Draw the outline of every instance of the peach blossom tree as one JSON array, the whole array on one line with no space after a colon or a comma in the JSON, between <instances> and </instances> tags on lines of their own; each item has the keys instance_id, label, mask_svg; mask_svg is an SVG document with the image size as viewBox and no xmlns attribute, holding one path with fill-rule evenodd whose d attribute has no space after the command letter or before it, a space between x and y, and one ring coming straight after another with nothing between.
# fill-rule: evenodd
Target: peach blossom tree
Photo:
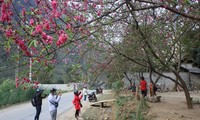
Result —
<instances>
[{"instance_id":1,"label":"peach blossom tree","mask_svg":"<svg viewBox=\"0 0 200 120\"><path fill-rule=\"evenodd\" d=\"M111 54L114 52L121 56L133 61L139 65L143 65L146 61L138 62L133 59L127 54L123 54L124 49L117 50L113 45L120 45L127 34L131 32L130 24L135 29L134 34L138 34L141 35L134 41L140 42L150 50L146 53L153 53L149 41L146 41L150 35L144 30L149 30L153 28L158 31L163 29L156 24L157 23L161 24L165 30L170 22L179 22L186 21L197 22L200 20L199 11L199 0L140 0L117 0L113 1L105 0L19 0L21 1L13 0L0 0L0 21L1 44L4 48L6 53L12 55L16 62L17 69L20 65L26 68L17 70L19 72L23 71L22 77L16 77L16 83L18 83L23 77L26 78L28 73L27 68L31 66L35 69L32 74L35 78L40 70L49 71L62 60L66 61L69 60L68 55L74 55L79 56L77 62L84 58L88 65L85 69L97 76L103 71L108 68L109 65L115 57ZM62 59L57 59L57 56L62 52L64 55ZM169 33L163 33L169 36L173 37L171 29ZM135 54L145 53L145 51L140 51ZM153 32L150 36L154 35L159 36ZM141 29L146 27L150 29ZM156 57L157 57L157 54L152 54ZM146 63L144 66L149 67Z\"/></svg>"}]
</instances>

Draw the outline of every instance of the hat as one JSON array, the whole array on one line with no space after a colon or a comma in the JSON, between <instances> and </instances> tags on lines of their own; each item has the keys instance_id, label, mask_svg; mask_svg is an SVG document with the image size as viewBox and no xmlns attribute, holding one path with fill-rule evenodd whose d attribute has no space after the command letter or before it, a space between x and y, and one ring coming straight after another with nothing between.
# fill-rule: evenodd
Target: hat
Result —
<instances>
[{"instance_id":1,"label":"hat","mask_svg":"<svg viewBox=\"0 0 200 120\"><path fill-rule=\"evenodd\" d=\"M36 91L39 92L44 90L41 88L37 88Z\"/></svg>"},{"instance_id":2,"label":"hat","mask_svg":"<svg viewBox=\"0 0 200 120\"><path fill-rule=\"evenodd\" d=\"M50 91L52 92L54 92L58 89L54 88L51 88Z\"/></svg>"},{"instance_id":3,"label":"hat","mask_svg":"<svg viewBox=\"0 0 200 120\"><path fill-rule=\"evenodd\" d=\"M75 95L78 95L78 91L76 89L74 92Z\"/></svg>"}]
</instances>

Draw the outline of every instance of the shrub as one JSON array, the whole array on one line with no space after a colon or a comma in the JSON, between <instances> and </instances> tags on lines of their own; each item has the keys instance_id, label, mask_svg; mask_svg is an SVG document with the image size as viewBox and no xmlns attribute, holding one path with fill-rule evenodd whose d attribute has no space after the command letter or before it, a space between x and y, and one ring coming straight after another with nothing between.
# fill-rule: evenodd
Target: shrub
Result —
<instances>
[{"instance_id":1,"label":"shrub","mask_svg":"<svg viewBox=\"0 0 200 120\"><path fill-rule=\"evenodd\" d=\"M143 99L140 101L136 101L133 96L119 96L116 101L116 120L147 120L147 118L145 118L144 113L147 112L148 108L149 108L148 104L147 104L145 99Z\"/></svg>"},{"instance_id":2,"label":"shrub","mask_svg":"<svg viewBox=\"0 0 200 120\"><path fill-rule=\"evenodd\" d=\"M20 101L19 97L20 99L20 97L18 92L11 92L9 95L8 99L8 103L6 104L13 104L21 102Z\"/></svg>"},{"instance_id":3,"label":"shrub","mask_svg":"<svg viewBox=\"0 0 200 120\"><path fill-rule=\"evenodd\" d=\"M146 120L143 114L145 112L149 109L149 107L146 101L146 99L141 99L143 100L139 101L136 113L136 118L139 120Z\"/></svg>"},{"instance_id":4,"label":"shrub","mask_svg":"<svg viewBox=\"0 0 200 120\"><path fill-rule=\"evenodd\" d=\"M9 92L13 90L14 88L15 90L15 82L11 80L7 79L9 80L5 80L0 86L0 93L3 92Z\"/></svg>"},{"instance_id":5,"label":"shrub","mask_svg":"<svg viewBox=\"0 0 200 120\"><path fill-rule=\"evenodd\" d=\"M118 80L112 84L112 87L115 92L118 93L122 90L121 89L123 86L122 82L119 80Z\"/></svg>"},{"instance_id":6,"label":"shrub","mask_svg":"<svg viewBox=\"0 0 200 120\"><path fill-rule=\"evenodd\" d=\"M0 103L0 107L4 106L18 103L26 101L31 99L35 91L30 84L25 84L22 86L21 86L18 88L15 87L15 81L9 80L7 80L3 82L4 83L0 85L0 99L1 99ZM23 88L25 87L26 89Z\"/></svg>"},{"instance_id":7,"label":"shrub","mask_svg":"<svg viewBox=\"0 0 200 120\"><path fill-rule=\"evenodd\" d=\"M9 93L7 93L1 92L0 97L1 101L0 99L0 106L7 105L9 99L8 95L9 97Z\"/></svg>"}]
</instances>

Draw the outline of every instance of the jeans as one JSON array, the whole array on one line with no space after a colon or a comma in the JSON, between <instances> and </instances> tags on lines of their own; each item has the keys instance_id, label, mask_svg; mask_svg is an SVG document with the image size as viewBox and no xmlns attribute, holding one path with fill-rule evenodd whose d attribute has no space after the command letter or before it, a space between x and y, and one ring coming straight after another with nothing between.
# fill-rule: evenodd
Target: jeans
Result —
<instances>
[{"instance_id":1,"label":"jeans","mask_svg":"<svg viewBox=\"0 0 200 120\"><path fill-rule=\"evenodd\" d=\"M80 109L78 110L76 110L75 114L75 118L78 120L79 115L80 111Z\"/></svg>"},{"instance_id":2,"label":"jeans","mask_svg":"<svg viewBox=\"0 0 200 120\"><path fill-rule=\"evenodd\" d=\"M50 111L51 116L52 120L56 120L57 112L57 110L52 110L54 111Z\"/></svg>"},{"instance_id":3,"label":"jeans","mask_svg":"<svg viewBox=\"0 0 200 120\"><path fill-rule=\"evenodd\" d=\"M39 116L41 112L41 106L39 105L40 106L36 106L36 114L34 120L39 120Z\"/></svg>"},{"instance_id":4,"label":"jeans","mask_svg":"<svg viewBox=\"0 0 200 120\"><path fill-rule=\"evenodd\" d=\"M84 95L84 101L86 101L87 95Z\"/></svg>"},{"instance_id":5,"label":"jeans","mask_svg":"<svg viewBox=\"0 0 200 120\"><path fill-rule=\"evenodd\" d=\"M141 93L143 97L146 97L147 95L147 90L141 90Z\"/></svg>"}]
</instances>

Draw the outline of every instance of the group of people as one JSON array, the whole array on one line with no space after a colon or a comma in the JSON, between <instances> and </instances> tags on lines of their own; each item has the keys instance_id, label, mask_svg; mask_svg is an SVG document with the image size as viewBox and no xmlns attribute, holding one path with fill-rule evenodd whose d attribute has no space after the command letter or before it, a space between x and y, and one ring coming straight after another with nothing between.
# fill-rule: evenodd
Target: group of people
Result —
<instances>
[{"instance_id":1,"label":"group of people","mask_svg":"<svg viewBox=\"0 0 200 120\"><path fill-rule=\"evenodd\" d=\"M57 89L53 88L50 89L50 94L48 96L48 100L49 110L51 117L52 120L56 120L57 112L58 102L60 101L62 93L60 92L57 93ZM35 106L36 110L36 114L35 115L34 120L39 120L40 112L41 114L42 99L46 97L47 95L42 96L42 94L44 90L40 88L38 88L37 87L36 92L34 95L34 99L36 104ZM76 110L75 113L75 118L78 119L79 119L79 116L81 108L82 107L81 100L83 96L80 91L75 90L74 93L74 100L73 98L72 102ZM87 90L86 87L84 91L83 89L84 98L84 101L86 101Z\"/></svg>"},{"instance_id":2,"label":"group of people","mask_svg":"<svg viewBox=\"0 0 200 120\"><path fill-rule=\"evenodd\" d=\"M139 85L142 96L142 97L146 97L147 95L147 83L143 76L141 77L140 78L140 84ZM156 85L153 84L153 81L151 81L149 87L150 92L150 96L152 96L156 95L157 88ZM134 82L132 85L132 91L135 96L136 90L136 86Z\"/></svg>"},{"instance_id":3,"label":"group of people","mask_svg":"<svg viewBox=\"0 0 200 120\"><path fill-rule=\"evenodd\" d=\"M48 101L49 109L51 117L52 120L56 120L57 112L58 102L60 101L62 93L60 92L57 93L57 90L55 88L51 88L53 89L50 89L50 94L48 96ZM74 106L76 111L75 112L75 118L78 119L79 119L79 116L82 105L81 100L84 95L84 100L85 102L88 94L87 87L84 87L83 89L83 93L82 93L79 91L75 90L74 93L74 100L73 98L72 102ZM41 112L42 100L42 99L46 97L48 95L42 96L42 94L44 90L40 88L37 88L36 93L35 92L34 98L36 102L36 107L35 105L36 110L36 114L34 120L39 120L39 116ZM140 82L139 86L141 91L142 96L145 97L147 96L147 83L143 76L141 77L140 78ZM157 89L155 85L154 85L152 81L151 81L149 86L150 92L150 96L152 96L156 95L156 91ZM136 90L136 86L134 82L132 86L132 91L134 94L135 95Z\"/></svg>"},{"instance_id":4,"label":"group of people","mask_svg":"<svg viewBox=\"0 0 200 120\"><path fill-rule=\"evenodd\" d=\"M50 93L48 97L48 101L49 109L51 116L52 120L56 120L57 112L58 102L60 101L61 97L61 93L60 91L57 95L56 90L57 89L53 88L51 90L50 88ZM46 93L43 97L42 94L44 90L40 88L38 88L37 87L36 92L34 95L35 104L36 104L35 106L36 110L36 114L34 118L34 120L39 120L40 112L41 114L42 99L46 97L47 96Z\"/></svg>"}]
</instances>

